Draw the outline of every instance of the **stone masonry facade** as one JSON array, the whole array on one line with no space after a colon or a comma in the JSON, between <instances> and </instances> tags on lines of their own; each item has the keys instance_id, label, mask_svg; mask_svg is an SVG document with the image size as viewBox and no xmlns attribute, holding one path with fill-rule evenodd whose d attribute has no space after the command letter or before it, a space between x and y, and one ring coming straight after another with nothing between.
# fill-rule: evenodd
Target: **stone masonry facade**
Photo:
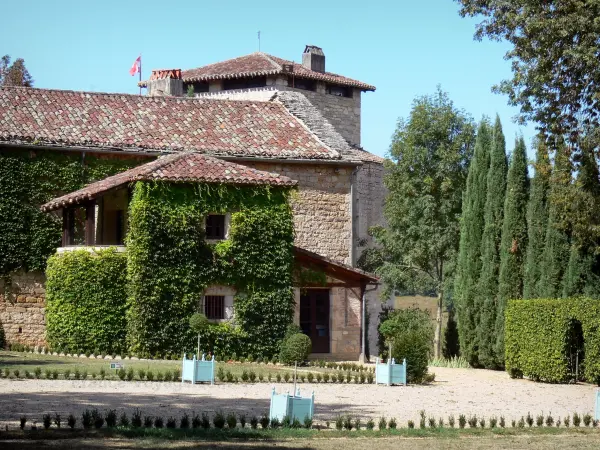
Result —
<instances>
[{"instance_id":1,"label":"stone masonry facade","mask_svg":"<svg viewBox=\"0 0 600 450\"><path fill-rule=\"evenodd\" d=\"M352 229L350 211L350 188L353 168L327 165L307 164L261 163L245 163L256 169L275 172L299 181L298 193L292 198L292 204L296 237L295 244L300 247L347 264L350 264L350 250Z\"/></svg>"},{"instance_id":2,"label":"stone masonry facade","mask_svg":"<svg viewBox=\"0 0 600 450\"><path fill-rule=\"evenodd\" d=\"M45 346L45 276L42 272L12 273L7 281L0 278L0 321L4 327L6 343L18 343L31 346Z\"/></svg>"}]
</instances>

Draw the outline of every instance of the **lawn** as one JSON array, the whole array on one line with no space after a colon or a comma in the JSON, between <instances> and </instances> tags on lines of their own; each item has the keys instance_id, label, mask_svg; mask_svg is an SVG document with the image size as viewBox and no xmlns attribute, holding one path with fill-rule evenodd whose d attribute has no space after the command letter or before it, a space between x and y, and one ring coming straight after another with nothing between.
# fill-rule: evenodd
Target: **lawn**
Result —
<instances>
[{"instance_id":1,"label":"lawn","mask_svg":"<svg viewBox=\"0 0 600 450\"><path fill-rule=\"evenodd\" d=\"M6 378L8 372L9 376L14 377L17 370L20 378L24 377L26 372L32 375L37 367L42 370L41 378L46 378L45 373L57 371L61 379L66 371L72 379L76 370L81 374L85 372L88 378L100 377L101 370L105 369L106 379L118 379L116 370L110 368L110 362L120 362L126 370L133 369L135 375L134 379L139 379L139 371L152 371L155 375L170 372L181 371L181 361L169 360L144 360L130 359L120 360L65 356L59 356L25 352L0 351L0 374ZM234 377L241 377L243 372L254 372L257 376L261 373L266 381L270 373L274 379L278 373L283 377L287 373L292 376L293 368L277 364L226 362L215 362L215 368L216 374L221 367L225 371L231 372ZM334 374L340 372L330 369L310 366L298 368L299 374L318 373L316 372Z\"/></svg>"}]
</instances>

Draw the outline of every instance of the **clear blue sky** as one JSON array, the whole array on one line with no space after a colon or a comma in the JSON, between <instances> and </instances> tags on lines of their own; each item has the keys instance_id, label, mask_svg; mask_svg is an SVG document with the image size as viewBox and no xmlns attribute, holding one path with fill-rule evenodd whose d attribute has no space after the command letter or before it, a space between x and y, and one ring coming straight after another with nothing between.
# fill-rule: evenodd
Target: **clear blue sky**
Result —
<instances>
[{"instance_id":1,"label":"clear blue sky","mask_svg":"<svg viewBox=\"0 0 600 450\"><path fill-rule=\"evenodd\" d=\"M519 127L511 120L518 110L508 106L506 97L491 93L492 84L510 76L510 64L502 58L508 46L500 43L474 41L472 37L476 21L458 16L458 6L453 0L427 0L325 1L308 0L289 2L266 0L255 2L232 0L226 2L204 1L179 2L147 0L142 2L105 0L101 1L34 0L25 3L8 2L2 6L3 21L0 30L0 53L24 58L37 87L92 91L138 93L137 78L129 75L128 70L141 51L144 76L154 68L192 68L258 51L257 30L261 30L261 50L283 58L299 61L305 44L313 44L324 48L327 70L376 85L377 91L363 94L362 145L374 154L385 155L398 118L408 116L413 98L434 92L438 83L449 94L455 105L466 110L477 120L484 114L492 117L499 114L503 122L508 152L512 151L515 136L522 132L529 146L535 131L533 126Z\"/></svg>"}]
</instances>

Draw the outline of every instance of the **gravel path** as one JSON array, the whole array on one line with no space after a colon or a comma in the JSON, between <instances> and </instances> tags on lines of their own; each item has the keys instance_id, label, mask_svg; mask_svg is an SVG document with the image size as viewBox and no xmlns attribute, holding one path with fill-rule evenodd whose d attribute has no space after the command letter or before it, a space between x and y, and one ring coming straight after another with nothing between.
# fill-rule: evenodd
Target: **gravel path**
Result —
<instances>
[{"instance_id":1,"label":"gravel path","mask_svg":"<svg viewBox=\"0 0 600 450\"><path fill-rule=\"evenodd\" d=\"M447 419L449 414L482 415L487 417L504 415L508 422L530 412L534 415L551 412L555 419L576 412L593 414L596 388L591 385L556 385L537 383L526 380L511 380L506 373L486 370L431 368L436 374L436 383L425 386L393 386L322 384L299 384L302 394L315 392L317 421L333 420L338 414L349 414L363 418L395 417L403 427L408 419L418 420L419 411L425 409L427 416ZM85 408L116 409L120 413L125 409L129 414L139 407L143 415L155 415L180 417L184 412L210 413L219 410L260 416L268 411L271 390L274 385L278 392L292 389L292 384L243 384L193 385L178 383L163 383L110 381L18 380L0 379L0 428L17 426L19 417L23 415L40 423L43 413L59 413L65 422L69 413L75 414L79 422L81 413Z\"/></svg>"}]
</instances>

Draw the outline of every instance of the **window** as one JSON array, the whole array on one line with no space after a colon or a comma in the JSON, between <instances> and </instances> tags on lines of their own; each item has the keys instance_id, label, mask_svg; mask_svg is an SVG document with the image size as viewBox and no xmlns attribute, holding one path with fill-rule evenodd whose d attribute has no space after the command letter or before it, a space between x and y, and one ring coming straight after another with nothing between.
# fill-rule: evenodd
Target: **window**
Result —
<instances>
[{"instance_id":1,"label":"window","mask_svg":"<svg viewBox=\"0 0 600 450\"><path fill-rule=\"evenodd\" d=\"M343 97L352 98L353 96L352 88L347 87L343 86L327 84L326 89L327 94Z\"/></svg>"},{"instance_id":2,"label":"window","mask_svg":"<svg viewBox=\"0 0 600 450\"><path fill-rule=\"evenodd\" d=\"M267 77L252 77L250 78L226 79L223 80L223 90L227 90L244 89L262 87L266 86L267 82Z\"/></svg>"},{"instance_id":3,"label":"window","mask_svg":"<svg viewBox=\"0 0 600 450\"><path fill-rule=\"evenodd\" d=\"M204 308L207 319L214 320L220 320L225 318L225 296L219 295L206 295L204 298Z\"/></svg>"},{"instance_id":4,"label":"window","mask_svg":"<svg viewBox=\"0 0 600 450\"><path fill-rule=\"evenodd\" d=\"M206 239L211 239L220 240L225 239L225 230L226 226L225 221L225 215L208 215L206 219Z\"/></svg>"},{"instance_id":5,"label":"window","mask_svg":"<svg viewBox=\"0 0 600 450\"><path fill-rule=\"evenodd\" d=\"M313 91L316 91L316 84L314 80L299 78L292 76L288 76L288 86L298 89Z\"/></svg>"}]
</instances>

